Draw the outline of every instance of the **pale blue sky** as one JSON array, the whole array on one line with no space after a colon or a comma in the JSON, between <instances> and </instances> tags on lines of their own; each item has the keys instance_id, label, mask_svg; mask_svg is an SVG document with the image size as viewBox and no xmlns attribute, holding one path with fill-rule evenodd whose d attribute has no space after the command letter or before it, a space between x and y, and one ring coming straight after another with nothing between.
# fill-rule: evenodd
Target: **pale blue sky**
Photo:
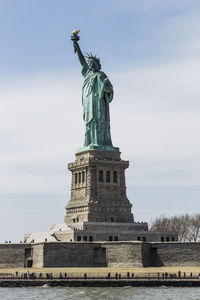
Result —
<instances>
[{"instance_id":1,"label":"pale blue sky","mask_svg":"<svg viewBox=\"0 0 200 300\"><path fill-rule=\"evenodd\" d=\"M84 125L82 119L81 94L82 80L78 61L73 51L70 35L73 28L80 28L80 44L83 50L96 54L102 58L102 68L110 78L115 90L115 97L111 106L111 120L113 143L121 149L123 159L130 160L130 167L127 173L127 191L137 221L148 221L164 213L168 215L190 212L199 212L200 184L200 123L199 119L200 107L200 39L199 35L200 21L200 2L196 0L104 0L100 1L36 0L0 0L0 159L0 241L9 240L22 240L24 232L47 231L50 224L63 222L65 211L64 206L69 198L70 184L70 174L66 169L66 164L74 159L74 153L84 142Z\"/></svg>"},{"instance_id":2,"label":"pale blue sky","mask_svg":"<svg viewBox=\"0 0 200 300\"><path fill-rule=\"evenodd\" d=\"M0 7L1 65L1 75L26 72L30 73L42 71L74 68L73 52L71 50L71 42L67 38L71 32L71 28L81 27L81 42L83 47L99 54L108 65L114 68L120 66L124 69L131 66L165 61L173 55L174 61L184 54L187 45L183 45L199 33L199 29L197 25L200 9L200 1L170 0L166 1L158 0L151 1L117 0L87 1L49 0L0 0Z\"/></svg>"}]
</instances>

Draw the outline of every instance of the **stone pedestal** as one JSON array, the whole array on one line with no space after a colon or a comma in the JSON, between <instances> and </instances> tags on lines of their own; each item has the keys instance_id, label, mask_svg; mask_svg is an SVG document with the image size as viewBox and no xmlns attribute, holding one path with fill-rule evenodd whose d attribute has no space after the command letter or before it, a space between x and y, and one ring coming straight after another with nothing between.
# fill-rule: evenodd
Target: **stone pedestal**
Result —
<instances>
[{"instance_id":1,"label":"stone pedestal","mask_svg":"<svg viewBox=\"0 0 200 300\"><path fill-rule=\"evenodd\" d=\"M81 229L83 222L122 222L130 223L134 222L131 210L132 206L126 195L125 174L125 169L129 167L129 162L121 160L120 156L120 152L114 151L106 151L92 150L76 154L76 159L74 163L68 164L68 168L72 173L71 198L66 207L65 223L72 228Z\"/></svg>"},{"instance_id":2,"label":"stone pedestal","mask_svg":"<svg viewBox=\"0 0 200 300\"><path fill-rule=\"evenodd\" d=\"M55 224L51 226L51 232L26 234L24 238L27 243L50 242L77 242L81 243L92 242L103 242L107 241L111 242L124 241L141 241L145 242L176 241L178 236L174 233L158 232L149 232L147 222L134 222L133 215L131 212L131 204L127 198L126 194L125 171L130 162L121 160L119 151L90 150L76 154L76 158L75 162L68 165L68 169L72 172L71 197L66 207L65 224ZM119 244L118 248L121 249L121 244Z\"/></svg>"}]
</instances>

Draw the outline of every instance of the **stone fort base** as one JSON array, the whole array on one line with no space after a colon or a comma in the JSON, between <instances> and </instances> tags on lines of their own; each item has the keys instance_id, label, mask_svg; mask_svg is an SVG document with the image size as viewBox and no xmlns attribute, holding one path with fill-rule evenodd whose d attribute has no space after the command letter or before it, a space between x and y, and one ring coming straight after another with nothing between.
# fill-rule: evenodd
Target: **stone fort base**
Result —
<instances>
[{"instance_id":1,"label":"stone fort base","mask_svg":"<svg viewBox=\"0 0 200 300\"><path fill-rule=\"evenodd\" d=\"M25 244L27 243L13 244L0 244L0 268L13 268L34 267L38 268L49 267L161 267L200 266L200 243L181 242L149 243L136 241L115 242L74 242L66 243L60 242Z\"/></svg>"}]
</instances>

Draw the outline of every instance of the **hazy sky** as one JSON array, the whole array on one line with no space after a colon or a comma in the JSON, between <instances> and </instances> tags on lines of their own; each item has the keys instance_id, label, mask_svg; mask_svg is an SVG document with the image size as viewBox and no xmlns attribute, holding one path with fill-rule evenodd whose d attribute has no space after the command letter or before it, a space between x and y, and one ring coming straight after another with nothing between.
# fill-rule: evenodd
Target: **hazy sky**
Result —
<instances>
[{"instance_id":1,"label":"hazy sky","mask_svg":"<svg viewBox=\"0 0 200 300\"><path fill-rule=\"evenodd\" d=\"M80 45L83 51L91 52L101 57L102 69L108 76L114 87L114 99L110 106L111 114L111 132L114 146L120 147L122 158L130 161L130 167L127 171L127 194L132 203L136 221L149 221L162 214L168 215L199 212L200 188L200 59L200 0L103 0L99 1L81 0L0 0L0 201L0 241L11 240L22 241L24 233L48 230L51 224L63 222L66 204L69 199L71 174L67 169L67 163L73 161L76 150L82 146L84 141L84 124L82 118L81 91L83 79L80 72L81 68L74 52L70 38L72 29L80 28Z\"/></svg>"}]
</instances>

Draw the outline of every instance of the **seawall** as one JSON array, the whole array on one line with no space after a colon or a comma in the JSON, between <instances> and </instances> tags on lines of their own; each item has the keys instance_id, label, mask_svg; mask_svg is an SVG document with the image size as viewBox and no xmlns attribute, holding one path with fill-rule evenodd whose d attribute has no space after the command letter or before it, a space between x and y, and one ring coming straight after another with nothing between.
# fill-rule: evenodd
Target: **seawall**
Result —
<instances>
[{"instance_id":1,"label":"seawall","mask_svg":"<svg viewBox=\"0 0 200 300\"><path fill-rule=\"evenodd\" d=\"M161 280L157 279L137 279L49 279L51 280L43 279L0 279L0 287L27 287L46 286L44 285L53 286L57 286L80 287L84 286L88 287L111 287L134 286L145 286L149 287L162 286L187 287L200 287L200 279L165 279Z\"/></svg>"}]
</instances>

